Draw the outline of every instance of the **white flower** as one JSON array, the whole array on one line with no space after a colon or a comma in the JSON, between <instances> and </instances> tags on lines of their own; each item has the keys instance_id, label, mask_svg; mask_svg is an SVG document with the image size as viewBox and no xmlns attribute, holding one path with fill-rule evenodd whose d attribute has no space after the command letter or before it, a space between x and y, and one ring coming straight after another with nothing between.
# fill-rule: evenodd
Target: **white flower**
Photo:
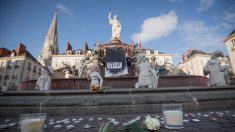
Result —
<instances>
[{"instance_id":1,"label":"white flower","mask_svg":"<svg viewBox=\"0 0 235 132\"><path fill-rule=\"evenodd\" d=\"M160 128L160 123L158 119L154 118L152 118L148 115L147 117L146 115L146 118L144 122L144 125L146 129L151 130L159 130Z\"/></svg>"}]
</instances>

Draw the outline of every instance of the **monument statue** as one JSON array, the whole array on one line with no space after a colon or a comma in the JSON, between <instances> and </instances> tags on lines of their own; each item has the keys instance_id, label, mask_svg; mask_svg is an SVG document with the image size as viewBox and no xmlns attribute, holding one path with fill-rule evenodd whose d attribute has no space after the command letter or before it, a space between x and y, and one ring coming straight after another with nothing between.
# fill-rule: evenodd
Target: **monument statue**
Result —
<instances>
[{"instance_id":1,"label":"monument statue","mask_svg":"<svg viewBox=\"0 0 235 132\"><path fill-rule=\"evenodd\" d=\"M208 75L209 73L209 85L212 86L220 86L225 85L224 73L222 71L221 64L220 66L221 63L219 59L216 59L222 55L222 52L220 51L214 51L211 58L203 68L204 75Z\"/></svg>"},{"instance_id":2,"label":"monument statue","mask_svg":"<svg viewBox=\"0 0 235 132\"><path fill-rule=\"evenodd\" d=\"M169 59L166 59L164 66L165 70L167 71L167 75L173 75L174 73L174 65L169 62Z\"/></svg>"},{"instance_id":3,"label":"monument statue","mask_svg":"<svg viewBox=\"0 0 235 132\"><path fill-rule=\"evenodd\" d=\"M155 79L152 79L152 83L154 88L157 87L158 83L159 75L159 67L156 62L155 63L156 58L157 57L153 56L152 55L150 64L151 68L151 72L153 73L152 76L154 77L151 77Z\"/></svg>"},{"instance_id":4,"label":"monument statue","mask_svg":"<svg viewBox=\"0 0 235 132\"><path fill-rule=\"evenodd\" d=\"M144 87L151 88L156 88L157 86L156 87L157 77L156 72L154 72L150 65L150 63L146 61L145 56L145 54L143 53L139 53L137 56L137 60L136 65L139 71L139 74L138 81L135 85L136 88L146 88Z\"/></svg>"},{"instance_id":5,"label":"monument statue","mask_svg":"<svg viewBox=\"0 0 235 132\"><path fill-rule=\"evenodd\" d=\"M95 65L93 66L92 67L92 71L91 72L88 76L89 79L91 79L90 87L91 91L92 91L96 92L101 86L102 88L103 83L103 79L98 71L98 69Z\"/></svg>"},{"instance_id":6,"label":"monument statue","mask_svg":"<svg viewBox=\"0 0 235 132\"><path fill-rule=\"evenodd\" d=\"M44 62L46 65L46 66L42 68L41 73L41 75L38 79L36 83L36 89L43 90L49 90L51 86L51 78L53 73L53 69L52 68L49 64L49 60L44 60Z\"/></svg>"},{"instance_id":7,"label":"monument statue","mask_svg":"<svg viewBox=\"0 0 235 132\"><path fill-rule=\"evenodd\" d=\"M117 14L116 16L115 14L113 18L111 18L111 12L110 12L108 17L109 21L109 24L112 25L112 36L111 40L114 40L115 38L120 40L121 25L119 21L118 20Z\"/></svg>"}]
</instances>

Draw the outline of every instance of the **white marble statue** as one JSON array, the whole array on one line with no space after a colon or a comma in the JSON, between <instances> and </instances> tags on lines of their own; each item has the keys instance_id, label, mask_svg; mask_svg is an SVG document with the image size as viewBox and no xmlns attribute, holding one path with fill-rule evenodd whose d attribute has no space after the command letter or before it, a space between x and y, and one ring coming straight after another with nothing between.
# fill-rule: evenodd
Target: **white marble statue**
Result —
<instances>
[{"instance_id":1,"label":"white marble statue","mask_svg":"<svg viewBox=\"0 0 235 132\"><path fill-rule=\"evenodd\" d=\"M111 12L110 12L108 17L109 21L109 24L112 25L112 36L111 40L114 40L112 39L116 38L120 40L121 25L119 21L118 20L117 14L116 16L115 14L113 18L111 18Z\"/></svg>"},{"instance_id":2,"label":"white marble statue","mask_svg":"<svg viewBox=\"0 0 235 132\"><path fill-rule=\"evenodd\" d=\"M156 57L154 55L153 57L152 55L150 64L151 68L151 72L154 74L150 74L153 76L151 77L152 79L151 78L153 86L155 88L157 88L159 76L159 67L155 61L156 61Z\"/></svg>"},{"instance_id":3,"label":"white marble statue","mask_svg":"<svg viewBox=\"0 0 235 132\"><path fill-rule=\"evenodd\" d=\"M220 86L225 85L224 73L222 71L221 64L220 66L221 63L219 59L216 59L223 53L220 51L217 51L213 52L213 53L212 57L203 68L204 75L208 75L209 73L209 85L212 86Z\"/></svg>"},{"instance_id":4,"label":"white marble statue","mask_svg":"<svg viewBox=\"0 0 235 132\"><path fill-rule=\"evenodd\" d=\"M164 66L165 66L165 70L167 71L167 75L173 75L174 73L174 68L173 63L172 65L169 61L169 59L166 59Z\"/></svg>"},{"instance_id":5,"label":"white marble statue","mask_svg":"<svg viewBox=\"0 0 235 132\"><path fill-rule=\"evenodd\" d=\"M70 72L71 71L67 70L65 72L65 78L69 78L74 77Z\"/></svg>"},{"instance_id":6,"label":"white marble statue","mask_svg":"<svg viewBox=\"0 0 235 132\"><path fill-rule=\"evenodd\" d=\"M136 65L139 72L138 81L135 85L136 88L146 88L144 87L151 88L156 88L157 86L157 79L156 72L151 68L150 63L146 61L145 56L145 54L143 53L139 53L137 56L137 60Z\"/></svg>"},{"instance_id":7,"label":"white marble statue","mask_svg":"<svg viewBox=\"0 0 235 132\"><path fill-rule=\"evenodd\" d=\"M100 74L98 71L97 73L98 69L96 66L93 66L92 69L92 71L90 75L89 76L90 80L91 78L90 88L94 86L97 87L102 87L103 83L103 79Z\"/></svg>"},{"instance_id":8,"label":"white marble statue","mask_svg":"<svg viewBox=\"0 0 235 132\"><path fill-rule=\"evenodd\" d=\"M41 74L41 75L38 79L36 83L36 89L43 90L50 90L51 84L51 77L53 72L52 67L44 67L43 69L42 67Z\"/></svg>"},{"instance_id":9,"label":"white marble statue","mask_svg":"<svg viewBox=\"0 0 235 132\"><path fill-rule=\"evenodd\" d=\"M36 89L43 90L50 90L51 86L51 78L53 73L53 69L52 68L49 64L49 61L48 60L44 60L44 61L46 65L46 66L42 68L41 73L41 75L38 79L36 83Z\"/></svg>"}]
</instances>

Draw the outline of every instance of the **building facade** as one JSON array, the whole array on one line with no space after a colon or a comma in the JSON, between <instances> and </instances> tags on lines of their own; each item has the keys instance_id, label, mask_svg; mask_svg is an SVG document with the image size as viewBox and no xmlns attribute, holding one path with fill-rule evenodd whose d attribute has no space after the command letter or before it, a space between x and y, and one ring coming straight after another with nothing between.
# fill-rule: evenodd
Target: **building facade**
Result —
<instances>
[{"instance_id":1,"label":"building facade","mask_svg":"<svg viewBox=\"0 0 235 132\"><path fill-rule=\"evenodd\" d=\"M5 49L6 48L1 48L2 52L4 50L6 51L3 52L8 53L9 54L0 54L0 86L2 91L15 90L17 89L17 87L22 81L33 80L37 79L41 74L41 64L27 51L25 46L22 44L21 43L17 49L10 52L8 52L10 50L6 50Z\"/></svg>"},{"instance_id":2,"label":"building facade","mask_svg":"<svg viewBox=\"0 0 235 132\"><path fill-rule=\"evenodd\" d=\"M224 41L225 44L227 49L230 60L233 73L234 75L235 73L235 30L233 30L233 31Z\"/></svg>"},{"instance_id":3,"label":"building facade","mask_svg":"<svg viewBox=\"0 0 235 132\"><path fill-rule=\"evenodd\" d=\"M187 75L195 75L204 76L203 69L203 68L211 58L212 56L212 54L203 52L202 51L194 50L188 50L188 51L187 55L182 55L181 57L181 61L177 66L178 69L182 69ZM221 66L227 65L230 66L230 62L228 57L219 57L218 59L220 60L221 64Z\"/></svg>"},{"instance_id":4,"label":"building facade","mask_svg":"<svg viewBox=\"0 0 235 132\"><path fill-rule=\"evenodd\" d=\"M160 66L165 64L166 61L167 63L167 61L171 63L172 65L173 63L173 55L171 54L163 53L156 50L153 50L145 49L145 57L149 59L150 61L151 59L151 57L155 57L157 59L155 60L158 65L160 65Z\"/></svg>"}]
</instances>

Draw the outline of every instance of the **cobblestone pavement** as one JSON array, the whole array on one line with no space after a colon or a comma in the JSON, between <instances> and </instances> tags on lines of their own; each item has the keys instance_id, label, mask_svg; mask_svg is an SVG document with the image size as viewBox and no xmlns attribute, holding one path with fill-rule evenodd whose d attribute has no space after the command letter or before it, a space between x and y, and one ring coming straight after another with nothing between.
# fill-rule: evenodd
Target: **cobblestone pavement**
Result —
<instances>
[{"instance_id":1,"label":"cobblestone pavement","mask_svg":"<svg viewBox=\"0 0 235 132\"><path fill-rule=\"evenodd\" d=\"M164 120L161 113L138 114L118 115L94 115L86 116L82 115L82 116L77 115L75 116L69 116L65 117L61 116L53 117L55 116L48 116L46 122L44 131L49 132L97 132L100 124L105 123L110 120L110 121L115 122L115 128L120 131L124 131L123 125L134 119L141 118L136 122L142 126L145 116L149 115L152 117L158 118L160 120L161 124L160 132L235 132L235 109L231 109L229 110L222 110L214 111L216 110L206 111L200 111L184 112L184 128L179 130L171 130L164 128ZM15 132L20 131L19 121L19 117L0 117L0 131ZM68 125L72 125L75 127L71 129L67 129ZM88 125L91 125L91 128L83 128Z\"/></svg>"}]
</instances>

